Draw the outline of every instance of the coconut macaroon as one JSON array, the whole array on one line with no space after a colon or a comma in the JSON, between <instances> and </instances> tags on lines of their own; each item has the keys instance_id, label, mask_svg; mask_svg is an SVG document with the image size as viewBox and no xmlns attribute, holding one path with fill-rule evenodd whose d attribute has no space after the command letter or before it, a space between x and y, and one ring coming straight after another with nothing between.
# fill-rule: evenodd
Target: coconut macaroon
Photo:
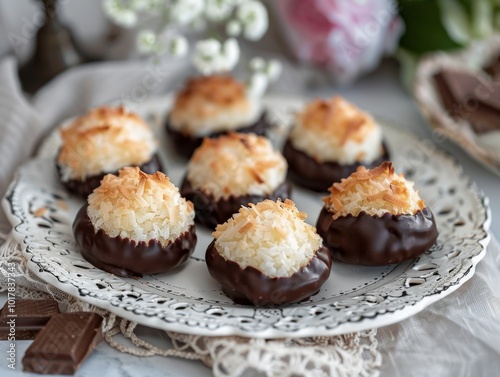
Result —
<instances>
[{"instance_id":1,"label":"coconut macaroon","mask_svg":"<svg viewBox=\"0 0 500 377\"><path fill-rule=\"evenodd\" d=\"M174 142L174 146L180 154L190 157L195 149L200 145L204 137L214 137L229 131L250 132L263 135L268 127L260 101L248 95L244 85L230 76L204 76L189 79L185 87L177 94L169 115L166 127L169 134Z\"/></svg>"},{"instance_id":2,"label":"coconut macaroon","mask_svg":"<svg viewBox=\"0 0 500 377\"><path fill-rule=\"evenodd\" d=\"M162 169L157 153L157 144L151 129L137 114L128 112L122 107L113 108L104 106L90 111L86 114L77 118L66 127L61 128L60 135L62 143L56 161L60 178L64 186L71 192L86 198L99 184L104 175L108 173L115 173L121 168L128 166L138 166L147 173L153 173Z\"/></svg>"},{"instance_id":3,"label":"coconut macaroon","mask_svg":"<svg viewBox=\"0 0 500 377\"><path fill-rule=\"evenodd\" d=\"M143 172L137 167L127 167L119 171L118 175L109 174L104 177L99 187L88 197L87 204L80 209L73 224L73 231L83 257L98 268L120 276L139 276L167 272L187 260L194 250L196 243L193 204L182 197L179 191L163 173L159 172L151 175Z\"/></svg>"},{"instance_id":4,"label":"coconut macaroon","mask_svg":"<svg viewBox=\"0 0 500 377\"><path fill-rule=\"evenodd\" d=\"M225 221L238 211L241 206L253 202L257 202L267 199L287 199L290 195L290 185L286 182L287 168L286 161L279 151L275 151L267 138L253 134L240 134L232 132L217 138L206 138L193 155L188 165L186 175L181 188L181 194L194 203L197 221L213 229L216 225Z\"/></svg>"},{"instance_id":5,"label":"coconut macaroon","mask_svg":"<svg viewBox=\"0 0 500 377\"><path fill-rule=\"evenodd\" d=\"M403 174L396 174L392 163L384 162L379 166L370 170L360 166L352 175L338 183L333 184L329 190L331 195L324 199L325 206L319 216L317 223L318 233L323 237L325 245L329 248L334 257L349 263L368 265L384 265L396 263L415 257L426 251L436 242L438 234L434 217L431 211L413 187L413 182L407 181Z\"/></svg>"},{"instance_id":6,"label":"coconut macaroon","mask_svg":"<svg viewBox=\"0 0 500 377\"><path fill-rule=\"evenodd\" d=\"M331 184L350 175L359 166L375 167L389 158L387 150L383 143L382 131L380 127L370 115L360 110L340 97L336 96L328 100L321 99L315 100L308 104L303 111L297 114L294 125L284 146L284 154L289 164L292 178L305 187L318 191L326 191Z\"/></svg>"},{"instance_id":7,"label":"coconut macaroon","mask_svg":"<svg viewBox=\"0 0 500 377\"><path fill-rule=\"evenodd\" d=\"M315 228L305 222L306 214L298 211L293 202L288 199L283 202L267 200L244 207L224 224L218 225L213 235L214 239L207 250L205 259L211 276L221 284L223 290L234 302L242 304L251 304L259 306L288 304L304 300L318 291L330 274L332 260Z\"/></svg>"}]
</instances>

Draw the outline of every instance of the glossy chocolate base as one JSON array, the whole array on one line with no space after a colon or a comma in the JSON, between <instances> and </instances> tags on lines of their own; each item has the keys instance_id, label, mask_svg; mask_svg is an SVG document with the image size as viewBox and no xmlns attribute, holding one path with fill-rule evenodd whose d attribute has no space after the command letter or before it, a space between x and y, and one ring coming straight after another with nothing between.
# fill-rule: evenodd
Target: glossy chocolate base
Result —
<instances>
[{"instance_id":1,"label":"glossy chocolate base","mask_svg":"<svg viewBox=\"0 0 500 377\"><path fill-rule=\"evenodd\" d=\"M343 178L346 178L358 169L357 168L363 164L357 163L346 165L342 165L335 162L319 162L305 153L295 148L289 139L285 143L283 154L287 161L289 166L288 173L291 179L298 184L309 189L319 192L326 192L333 183L338 182ZM383 162L389 160L389 155L387 147L383 144L383 151L382 156L371 163L363 166L369 169L379 166Z\"/></svg>"},{"instance_id":2,"label":"glossy chocolate base","mask_svg":"<svg viewBox=\"0 0 500 377\"><path fill-rule=\"evenodd\" d=\"M265 196L259 195L229 196L229 198L216 201L212 195L192 187L191 183L185 178L180 189L180 194L187 199L193 202L196 214L195 221L212 229L228 220L233 214L237 213L242 206L246 206L250 203L257 203L265 199L269 199L275 201L278 199L284 200L290 197L291 191L291 185L286 181L279 186L271 193Z\"/></svg>"},{"instance_id":3,"label":"glossy chocolate base","mask_svg":"<svg viewBox=\"0 0 500 377\"><path fill-rule=\"evenodd\" d=\"M98 268L119 276L138 277L145 275L163 273L173 269L187 260L194 251L197 239L194 225L167 246L162 246L157 240L151 240L147 243L143 241L136 242L127 238L117 237L111 238L101 229L96 233L87 213L87 205L84 205L77 214L73 226L73 231L76 241L80 248L82 256L89 262Z\"/></svg>"},{"instance_id":4,"label":"glossy chocolate base","mask_svg":"<svg viewBox=\"0 0 500 377\"><path fill-rule=\"evenodd\" d=\"M175 148L177 153L187 158L191 157L195 149L200 146L204 138L205 137L215 138L228 133L228 131L220 131L211 133L205 136L199 137L190 135L174 129L171 126L167 118L166 125L167 133L171 139L173 147ZM240 133L254 133L263 136L269 128L270 126L267 120L266 112L263 112L260 118L256 122L251 125L232 130L232 131Z\"/></svg>"},{"instance_id":5,"label":"glossy chocolate base","mask_svg":"<svg viewBox=\"0 0 500 377\"><path fill-rule=\"evenodd\" d=\"M73 179L66 181L61 181L64 187L71 193L86 199L93 191L93 190L99 186L101 181L105 175L110 174L110 173L102 173L97 175L89 176L82 180ZM153 174L159 171L164 172L161 162L157 154L156 153L152 156L151 160L139 166L142 171L149 174ZM56 165L59 177L61 177L61 171L59 166L56 162ZM111 173L117 175L119 171L111 172Z\"/></svg>"},{"instance_id":6,"label":"glossy chocolate base","mask_svg":"<svg viewBox=\"0 0 500 377\"><path fill-rule=\"evenodd\" d=\"M221 284L223 292L237 304L261 306L273 306L296 303L304 300L316 293L329 277L332 263L332 258L326 247L322 246L317 252L308 265L289 277L272 278L267 276L257 269L249 266L243 270L238 263L224 259L216 249L214 239L207 249L205 258L210 275Z\"/></svg>"},{"instance_id":7,"label":"glossy chocolate base","mask_svg":"<svg viewBox=\"0 0 500 377\"><path fill-rule=\"evenodd\" d=\"M379 266L397 263L416 257L430 248L437 241L438 233L432 211L427 207L413 215L392 215L387 213L380 217L372 216L362 212L357 216L350 215L333 220L331 213L324 208L320 214L316 225L318 234L323 238L325 246L327 246L334 258L347 263L372 266Z\"/></svg>"}]
</instances>

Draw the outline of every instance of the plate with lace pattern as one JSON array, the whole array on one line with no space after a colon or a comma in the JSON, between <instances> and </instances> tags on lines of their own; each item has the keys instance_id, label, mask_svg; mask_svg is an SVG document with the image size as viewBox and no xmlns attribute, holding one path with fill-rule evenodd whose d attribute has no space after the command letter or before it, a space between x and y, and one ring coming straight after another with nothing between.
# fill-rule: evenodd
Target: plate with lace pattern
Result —
<instances>
[{"instance_id":1,"label":"plate with lace pattern","mask_svg":"<svg viewBox=\"0 0 500 377\"><path fill-rule=\"evenodd\" d=\"M129 320L155 328L197 335L218 336L234 335L267 338L325 336L343 334L392 324L417 313L434 302L453 292L473 275L477 264L484 256L489 237L490 214L487 199L465 175L454 160L439 150L429 148L410 134L381 122L396 170L415 182L421 196L434 213L439 232L437 244L419 257L396 265L369 267L334 263L330 277L318 293L302 303L279 307L265 308L237 305L223 294L218 283L210 277L204 261L204 252L212 239L210 231L197 227L198 242L195 252L187 263L172 272L140 278L124 278L99 270L83 259L74 240L71 227L76 212L85 202L68 194L59 182L53 160L59 144L57 132L53 132L44 142L37 156L20 168L2 203L14 228L13 235L21 245L30 270L43 280L71 295ZM135 109L151 124L161 141L161 157L173 182L178 185L185 171L186 163L171 153L163 128L163 120L169 104L169 97L141 104ZM278 144L287 130L278 125L289 124L290 116L301 104L300 100L275 97L266 99L270 120L277 126L272 129L272 140ZM307 213L309 223L314 224L322 207L322 195L294 187L292 198L300 210Z\"/></svg>"}]
</instances>

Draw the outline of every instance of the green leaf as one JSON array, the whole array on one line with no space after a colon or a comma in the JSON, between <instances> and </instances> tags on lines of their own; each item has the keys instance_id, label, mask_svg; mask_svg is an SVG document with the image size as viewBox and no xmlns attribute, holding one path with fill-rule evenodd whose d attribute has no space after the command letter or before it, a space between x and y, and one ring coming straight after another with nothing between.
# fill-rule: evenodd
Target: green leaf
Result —
<instances>
[{"instance_id":1,"label":"green leaf","mask_svg":"<svg viewBox=\"0 0 500 377\"><path fill-rule=\"evenodd\" d=\"M440 9L442 23L451 39L460 44L467 44L471 39L471 30L469 20L469 15L466 8L457 0L438 0L438 4Z\"/></svg>"},{"instance_id":2,"label":"green leaf","mask_svg":"<svg viewBox=\"0 0 500 377\"><path fill-rule=\"evenodd\" d=\"M441 10L436 0L399 0L400 10L400 14L405 23L405 32L402 37L400 43L401 47L413 53L421 54L430 51L456 49L464 46L464 43L457 42L451 37L442 22L441 15Z\"/></svg>"},{"instance_id":3,"label":"green leaf","mask_svg":"<svg viewBox=\"0 0 500 377\"><path fill-rule=\"evenodd\" d=\"M483 38L488 36L492 34L494 25L493 24L494 20L493 5L491 0L477 0L472 2L473 6L472 15L472 33L475 38Z\"/></svg>"}]
</instances>

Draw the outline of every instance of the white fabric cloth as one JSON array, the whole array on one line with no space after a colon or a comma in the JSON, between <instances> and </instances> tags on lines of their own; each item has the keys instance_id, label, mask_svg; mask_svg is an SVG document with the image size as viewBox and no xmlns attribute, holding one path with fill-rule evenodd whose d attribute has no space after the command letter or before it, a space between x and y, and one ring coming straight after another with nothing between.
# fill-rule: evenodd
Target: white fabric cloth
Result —
<instances>
[{"instance_id":1,"label":"white fabric cloth","mask_svg":"<svg viewBox=\"0 0 500 377\"><path fill-rule=\"evenodd\" d=\"M485 257L478 265L474 276L455 292L430 306L420 313L394 325L378 329L379 350L382 354L381 376L445 376L449 377L468 376L500 376L500 246L494 237L489 246Z\"/></svg>"},{"instance_id":2,"label":"white fabric cloth","mask_svg":"<svg viewBox=\"0 0 500 377\"><path fill-rule=\"evenodd\" d=\"M381 376L493 376L500 373L500 248L497 241L493 239L484 260L479 264L475 276L454 293L414 316L398 324L379 329L377 337L382 355ZM24 99L17 84L15 62L8 58L0 63L0 196L4 193L18 166L29 157L40 138L61 120L69 116L82 113L89 107L116 100L139 102L156 93L172 90L190 74L183 61L176 61L157 67L147 62L109 63L85 66L66 72L47 86L34 97L31 104ZM0 231L7 232L10 227L0 210ZM288 79L286 83L289 87L294 85L297 93L302 83ZM287 78L295 76L288 73Z\"/></svg>"}]
</instances>

